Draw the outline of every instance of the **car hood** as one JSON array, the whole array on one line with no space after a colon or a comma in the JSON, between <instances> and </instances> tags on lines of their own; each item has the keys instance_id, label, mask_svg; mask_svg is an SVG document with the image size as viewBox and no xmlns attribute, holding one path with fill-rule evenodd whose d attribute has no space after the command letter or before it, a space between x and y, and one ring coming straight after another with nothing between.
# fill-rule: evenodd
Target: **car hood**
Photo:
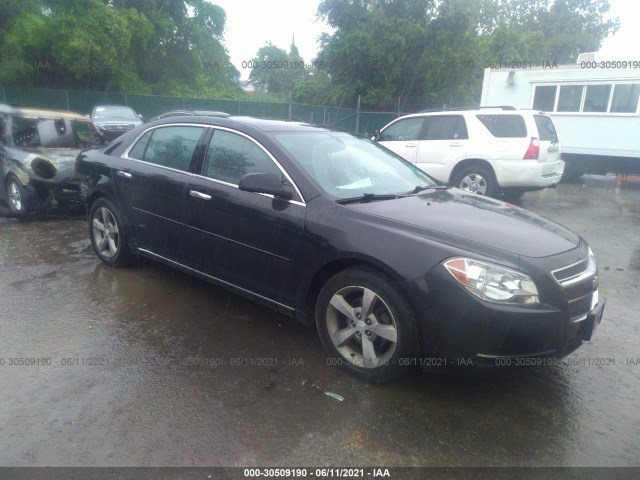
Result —
<instances>
[{"instance_id":1,"label":"car hood","mask_svg":"<svg viewBox=\"0 0 640 480\"><path fill-rule=\"evenodd\" d=\"M393 200L385 200L354 204L348 204L348 208L385 218L391 221L403 223L402 228L409 229L415 234L431 238L448 236L452 241L456 238L485 245L515 254L530 257L542 257L556 254L576 248L580 243L580 237L569 229L531 212L513 205L486 197L466 193L456 189L449 189L414 195Z\"/></svg>"}]
</instances>

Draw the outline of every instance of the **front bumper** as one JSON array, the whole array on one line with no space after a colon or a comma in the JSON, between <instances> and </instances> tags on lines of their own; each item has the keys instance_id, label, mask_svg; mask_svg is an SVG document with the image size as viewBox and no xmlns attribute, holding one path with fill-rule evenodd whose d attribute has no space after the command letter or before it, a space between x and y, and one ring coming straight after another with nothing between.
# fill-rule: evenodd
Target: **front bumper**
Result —
<instances>
[{"instance_id":1,"label":"front bumper","mask_svg":"<svg viewBox=\"0 0 640 480\"><path fill-rule=\"evenodd\" d=\"M558 359L570 354L586 341L590 341L594 331L601 321L605 303L604 299L596 297L593 291L587 297L589 302L598 301L595 305L587 305L588 314L572 315L576 305L566 298L555 305L512 306L483 301L470 293L441 268L437 268L426 277L408 282L404 285L418 312L423 334L423 357L446 359L447 365L507 366L536 365L532 359ZM559 297L567 296L560 292ZM559 284L556 289L561 290Z\"/></svg>"}]
</instances>

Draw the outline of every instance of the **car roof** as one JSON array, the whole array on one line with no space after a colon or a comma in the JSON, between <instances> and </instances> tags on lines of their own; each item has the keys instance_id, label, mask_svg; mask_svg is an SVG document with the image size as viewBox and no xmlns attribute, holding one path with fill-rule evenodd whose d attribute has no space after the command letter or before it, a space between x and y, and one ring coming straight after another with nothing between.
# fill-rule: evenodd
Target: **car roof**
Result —
<instances>
[{"instance_id":1,"label":"car roof","mask_svg":"<svg viewBox=\"0 0 640 480\"><path fill-rule=\"evenodd\" d=\"M156 116L156 118L164 118L170 116L188 115L191 116L208 116L227 117L232 116L225 112L220 111L198 110L173 110L171 111L164 112Z\"/></svg>"},{"instance_id":2,"label":"car roof","mask_svg":"<svg viewBox=\"0 0 640 480\"><path fill-rule=\"evenodd\" d=\"M231 128L246 129L247 127L264 132L309 131L307 132L328 131L333 131L324 127L302 122L284 120L264 119L246 116L235 116L223 117L200 115L186 115L184 116L175 116L167 117L151 122L157 125L176 123L200 123L218 126L225 126Z\"/></svg>"},{"instance_id":3,"label":"car roof","mask_svg":"<svg viewBox=\"0 0 640 480\"><path fill-rule=\"evenodd\" d=\"M87 117L79 113L65 110L37 108L37 107L19 106L0 104L0 112L5 114L20 115L27 117L32 117L56 119L63 118L71 120L75 120L90 121Z\"/></svg>"}]
</instances>

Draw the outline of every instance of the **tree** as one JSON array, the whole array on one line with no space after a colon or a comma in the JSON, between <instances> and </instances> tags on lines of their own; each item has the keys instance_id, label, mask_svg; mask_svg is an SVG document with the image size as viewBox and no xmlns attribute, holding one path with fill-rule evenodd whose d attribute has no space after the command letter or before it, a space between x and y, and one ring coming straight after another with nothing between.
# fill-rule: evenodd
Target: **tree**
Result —
<instances>
[{"instance_id":1,"label":"tree","mask_svg":"<svg viewBox=\"0 0 640 480\"><path fill-rule=\"evenodd\" d=\"M317 58L318 64L325 68L337 91L336 100L338 104L354 104L359 94L367 106L391 105L399 94L421 95L423 83L414 81L423 69L422 54L427 47L426 26L433 10L433 2L429 0L363 0L359 1L339 0L325 0L320 3L318 15L336 29L334 34L323 39L322 49Z\"/></svg>"},{"instance_id":2,"label":"tree","mask_svg":"<svg viewBox=\"0 0 640 480\"><path fill-rule=\"evenodd\" d=\"M249 81L256 89L273 94L287 94L291 92L295 84L303 80L307 75L302 57L300 55L293 39L288 53L269 42L258 50L258 51L252 62L253 67L249 77Z\"/></svg>"},{"instance_id":3,"label":"tree","mask_svg":"<svg viewBox=\"0 0 640 480\"><path fill-rule=\"evenodd\" d=\"M579 52L596 50L606 36L615 31L620 23L616 19L604 20L609 8L608 0L451 0L443 1L421 0L322 0L316 14L336 30L334 34L323 36L317 61L325 66L334 93L334 103L353 105L360 94L366 107L384 108L400 97L420 97L427 101L448 100L458 97L479 97L484 63L503 61L573 63Z\"/></svg>"},{"instance_id":4,"label":"tree","mask_svg":"<svg viewBox=\"0 0 640 480\"><path fill-rule=\"evenodd\" d=\"M11 3L9 11L11 22L0 21L0 47L5 52L12 52L14 60L10 68L3 68L0 74L0 82L32 86L55 86L61 88L83 88L144 93L235 96L239 93L239 73L231 63L223 42L223 33L226 20L224 10L203 0L25 0L29 8L21 7L17 0L5 0Z\"/></svg>"},{"instance_id":5,"label":"tree","mask_svg":"<svg viewBox=\"0 0 640 480\"><path fill-rule=\"evenodd\" d=\"M603 40L619 28L618 18L603 20L610 7L608 0L556 0L552 2L541 0L511 0L505 3L500 3L493 10L493 18L487 28L488 36L489 54L506 61L525 60L536 62L574 63L581 52L598 51Z\"/></svg>"}]
</instances>

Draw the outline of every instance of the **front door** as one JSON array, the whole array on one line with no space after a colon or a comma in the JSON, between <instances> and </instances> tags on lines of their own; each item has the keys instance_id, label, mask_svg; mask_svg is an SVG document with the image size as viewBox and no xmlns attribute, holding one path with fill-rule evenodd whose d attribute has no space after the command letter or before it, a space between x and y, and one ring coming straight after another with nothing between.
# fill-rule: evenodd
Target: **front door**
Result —
<instances>
[{"instance_id":1,"label":"front door","mask_svg":"<svg viewBox=\"0 0 640 480\"><path fill-rule=\"evenodd\" d=\"M238 185L241 177L247 173L273 173L283 178L283 172L266 150L254 140L241 133L217 128L213 133L203 164L202 175L193 175L187 187L187 215L189 252L191 256L185 261L188 266L223 281L290 307L294 304L298 266L295 262L304 225L305 207L301 198L296 197L290 202L268 196L239 190Z\"/></svg>"}]
</instances>

